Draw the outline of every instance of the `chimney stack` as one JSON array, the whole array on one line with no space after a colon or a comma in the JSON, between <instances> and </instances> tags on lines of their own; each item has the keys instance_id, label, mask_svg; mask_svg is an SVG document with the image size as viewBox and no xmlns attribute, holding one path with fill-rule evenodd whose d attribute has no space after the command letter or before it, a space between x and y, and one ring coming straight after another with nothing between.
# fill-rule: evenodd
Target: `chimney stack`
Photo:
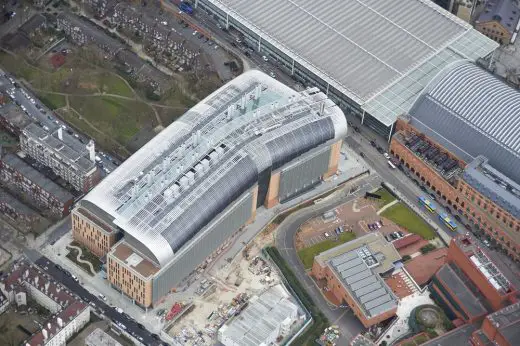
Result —
<instances>
[{"instance_id":1,"label":"chimney stack","mask_svg":"<svg viewBox=\"0 0 520 346\"><path fill-rule=\"evenodd\" d=\"M86 146L86 147L89 152L89 157L90 161L95 162L95 155L96 157L95 150L95 144L93 140L91 139Z\"/></svg>"},{"instance_id":2,"label":"chimney stack","mask_svg":"<svg viewBox=\"0 0 520 346\"><path fill-rule=\"evenodd\" d=\"M59 140L63 140L63 130L60 126L58 129L58 132L57 132Z\"/></svg>"}]
</instances>

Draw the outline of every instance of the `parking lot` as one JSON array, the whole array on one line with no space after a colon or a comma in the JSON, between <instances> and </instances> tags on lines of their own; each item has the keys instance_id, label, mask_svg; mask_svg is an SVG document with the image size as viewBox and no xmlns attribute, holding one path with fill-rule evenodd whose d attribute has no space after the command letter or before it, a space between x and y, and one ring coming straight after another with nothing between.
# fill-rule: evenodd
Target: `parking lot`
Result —
<instances>
[{"instance_id":1,"label":"parking lot","mask_svg":"<svg viewBox=\"0 0 520 346\"><path fill-rule=\"evenodd\" d=\"M342 205L318 217L309 220L302 225L298 234L296 242L299 249L309 247L327 240L337 240L340 234L346 232L353 232L357 236L361 236L367 233L377 231L382 233L388 241L393 241L403 237L407 233L392 222L378 215L377 212L381 207L379 201L367 199L361 197L353 201Z\"/></svg>"}]
</instances>

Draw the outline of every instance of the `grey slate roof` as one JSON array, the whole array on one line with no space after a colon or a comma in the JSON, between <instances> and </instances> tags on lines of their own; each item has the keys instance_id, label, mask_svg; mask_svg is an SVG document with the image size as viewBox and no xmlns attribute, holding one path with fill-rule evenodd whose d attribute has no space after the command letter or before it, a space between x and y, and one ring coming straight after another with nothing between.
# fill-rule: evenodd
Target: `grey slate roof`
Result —
<instances>
[{"instance_id":1,"label":"grey slate roof","mask_svg":"<svg viewBox=\"0 0 520 346\"><path fill-rule=\"evenodd\" d=\"M520 18L520 10L517 4L514 3L517 1L511 0L487 0L485 7L483 11L478 17L476 24L491 21L496 21L500 23L506 29L511 33L514 31Z\"/></svg>"},{"instance_id":2,"label":"grey slate roof","mask_svg":"<svg viewBox=\"0 0 520 346\"><path fill-rule=\"evenodd\" d=\"M411 117L411 124L429 136L468 163L481 154L489 159L489 164L516 182L520 183L520 118L520 93L470 62L465 61L452 64L433 80L429 86L415 103L409 113Z\"/></svg>"},{"instance_id":3,"label":"grey slate roof","mask_svg":"<svg viewBox=\"0 0 520 346\"><path fill-rule=\"evenodd\" d=\"M446 264L441 267L436 275L443 283L457 298L463 305L466 310L473 316L478 316L486 314L487 310L459 276L453 269L450 264Z\"/></svg>"},{"instance_id":4,"label":"grey slate roof","mask_svg":"<svg viewBox=\"0 0 520 346\"><path fill-rule=\"evenodd\" d=\"M15 170L20 173L29 180L41 187L44 190L48 192L59 200L63 203L73 200L73 195L66 190L55 183L32 167L16 155L12 154L8 154L1 159L6 164Z\"/></svg>"},{"instance_id":5,"label":"grey slate roof","mask_svg":"<svg viewBox=\"0 0 520 346\"><path fill-rule=\"evenodd\" d=\"M465 167L463 175L464 181L481 193L489 198L513 215L515 217L520 219L520 185L505 176L487 163L488 159L480 156ZM520 234L513 230L509 230L512 235L520 242Z\"/></svg>"},{"instance_id":6,"label":"grey slate roof","mask_svg":"<svg viewBox=\"0 0 520 346\"><path fill-rule=\"evenodd\" d=\"M484 57L497 48L498 44L476 31L469 25L428 0L406 0L396 1L362 0L327 1L317 2L313 0L205 0L224 11L287 55L357 103L363 105L395 85L400 85L382 98L367 106L366 110L382 122L390 126L399 114L408 110L415 97L434 75L451 61L459 59L476 59ZM392 98L391 93L404 91L403 97Z\"/></svg>"},{"instance_id":7,"label":"grey slate roof","mask_svg":"<svg viewBox=\"0 0 520 346\"><path fill-rule=\"evenodd\" d=\"M467 324L448 332L441 336L422 344L422 346L467 346L471 345L470 341L470 337L472 333L476 330L476 327L471 324Z\"/></svg>"},{"instance_id":8,"label":"grey slate roof","mask_svg":"<svg viewBox=\"0 0 520 346\"><path fill-rule=\"evenodd\" d=\"M516 345L520 339L520 302L518 302L489 315L488 318L492 324L496 326L507 341L509 341L511 345Z\"/></svg>"}]
</instances>

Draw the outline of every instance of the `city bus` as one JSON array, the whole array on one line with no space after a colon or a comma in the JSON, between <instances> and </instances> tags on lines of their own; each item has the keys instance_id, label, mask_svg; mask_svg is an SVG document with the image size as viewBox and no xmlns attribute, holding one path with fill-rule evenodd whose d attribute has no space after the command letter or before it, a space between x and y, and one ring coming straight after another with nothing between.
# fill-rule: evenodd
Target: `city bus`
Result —
<instances>
[{"instance_id":1,"label":"city bus","mask_svg":"<svg viewBox=\"0 0 520 346\"><path fill-rule=\"evenodd\" d=\"M193 9L191 5L189 3L185 2L180 2L178 5L180 10L190 15L194 14L193 13Z\"/></svg>"},{"instance_id":2,"label":"city bus","mask_svg":"<svg viewBox=\"0 0 520 346\"><path fill-rule=\"evenodd\" d=\"M434 203L432 202L427 198L423 196L419 196L421 197L418 197L419 204L422 206L431 213L435 213L436 211L436 207Z\"/></svg>"},{"instance_id":3,"label":"city bus","mask_svg":"<svg viewBox=\"0 0 520 346\"><path fill-rule=\"evenodd\" d=\"M439 214L439 218L444 225L449 229L455 232L457 229L457 225L451 218L448 214L444 213Z\"/></svg>"}]
</instances>

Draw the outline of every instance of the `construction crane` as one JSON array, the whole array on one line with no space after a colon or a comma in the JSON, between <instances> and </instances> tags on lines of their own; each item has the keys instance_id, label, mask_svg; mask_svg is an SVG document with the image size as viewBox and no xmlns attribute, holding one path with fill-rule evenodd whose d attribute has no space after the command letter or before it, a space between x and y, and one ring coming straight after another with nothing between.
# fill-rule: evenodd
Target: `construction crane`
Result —
<instances>
[{"instance_id":1,"label":"construction crane","mask_svg":"<svg viewBox=\"0 0 520 346\"><path fill-rule=\"evenodd\" d=\"M188 25L188 26L204 36L209 39L213 39L211 32L203 28L196 23L190 15L182 11L179 7L183 1L177 0L170 0L172 1L165 0L161 0L161 6L163 10L173 14L177 18Z\"/></svg>"}]
</instances>

